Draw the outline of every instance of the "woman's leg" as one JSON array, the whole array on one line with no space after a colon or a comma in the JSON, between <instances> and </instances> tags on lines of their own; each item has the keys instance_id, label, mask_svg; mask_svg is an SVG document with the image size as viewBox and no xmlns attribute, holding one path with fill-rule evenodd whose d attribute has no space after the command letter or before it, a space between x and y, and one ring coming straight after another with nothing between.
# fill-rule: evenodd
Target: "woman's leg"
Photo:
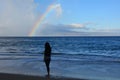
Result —
<instances>
[{"instance_id":1,"label":"woman's leg","mask_svg":"<svg viewBox=\"0 0 120 80\"><path fill-rule=\"evenodd\" d=\"M49 67L50 61L45 61L46 66L48 75L50 74L50 68Z\"/></svg>"}]
</instances>

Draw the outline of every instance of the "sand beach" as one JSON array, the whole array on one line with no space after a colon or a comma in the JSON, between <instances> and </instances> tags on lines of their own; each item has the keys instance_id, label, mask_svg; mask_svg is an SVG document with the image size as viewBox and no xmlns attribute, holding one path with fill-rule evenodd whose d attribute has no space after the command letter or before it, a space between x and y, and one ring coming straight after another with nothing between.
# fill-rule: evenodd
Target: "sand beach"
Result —
<instances>
[{"instance_id":1,"label":"sand beach","mask_svg":"<svg viewBox=\"0 0 120 80\"><path fill-rule=\"evenodd\" d=\"M37 76L27 75L15 74L1 73L0 74L0 80L86 80L84 79L70 78L63 77L53 76Z\"/></svg>"}]
</instances>

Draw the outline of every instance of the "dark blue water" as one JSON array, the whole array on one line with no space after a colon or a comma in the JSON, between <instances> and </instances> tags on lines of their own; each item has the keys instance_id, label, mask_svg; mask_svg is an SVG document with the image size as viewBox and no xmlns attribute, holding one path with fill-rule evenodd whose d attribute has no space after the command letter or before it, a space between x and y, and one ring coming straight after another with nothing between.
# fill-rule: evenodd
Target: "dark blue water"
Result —
<instances>
[{"instance_id":1,"label":"dark blue water","mask_svg":"<svg viewBox=\"0 0 120 80\"><path fill-rule=\"evenodd\" d=\"M52 49L52 56L51 69L51 73L52 75L63 76L73 77L84 78L92 79L109 80L119 80L120 78L119 76L120 72L120 37L1 37L0 40L0 72L5 72L25 74L26 73L27 74L38 75L41 71L41 75L46 73L46 69L44 63L43 64L43 59L44 45L47 40L51 45Z\"/></svg>"},{"instance_id":2,"label":"dark blue water","mask_svg":"<svg viewBox=\"0 0 120 80\"><path fill-rule=\"evenodd\" d=\"M78 60L82 58L80 57L84 57L89 60L93 58L94 60L95 58L99 60L100 57L100 59L102 58L103 60L107 58L111 58L111 57L115 59L116 58L120 58L120 37L1 37L0 40L0 53L1 59L4 59L5 56L7 56L6 60L7 59L12 57L12 59L16 56L42 56L44 49L44 44L46 41L50 42L52 49L52 53L53 57L55 55L58 57L54 57L53 60L55 59L60 60Z\"/></svg>"},{"instance_id":3,"label":"dark blue water","mask_svg":"<svg viewBox=\"0 0 120 80\"><path fill-rule=\"evenodd\" d=\"M38 53L39 54L43 53L44 49L44 44L46 41L50 42L50 43L52 47L53 56L55 53L56 55L71 54L76 55L80 54L81 56L81 54L88 55L98 55L109 56L120 57L120 37L7 37L5 38L0 38L0 53L27 53L34 54Z\"/></svg>"},{"instance_id":4,"label":"dark blue water","mask_svg":"<svg viewBox=\"0 0 120 80\"><path fill-rule=\"evenodd\" d=\"M110 58L111 60L114 59L119 59L120 57L120 37L1 37L0 40L0 59L13 59L19 56L42 56L42 55L44 51L44 45L47 40L51 45L52 49L53 60L81 60L81 57L83 61L87 59L88 61L91 60L105 60ZM84 60L83 58L84 56L85 58ZM56 56L58 57L53 57Z\"/></svg>"}]
</instances>

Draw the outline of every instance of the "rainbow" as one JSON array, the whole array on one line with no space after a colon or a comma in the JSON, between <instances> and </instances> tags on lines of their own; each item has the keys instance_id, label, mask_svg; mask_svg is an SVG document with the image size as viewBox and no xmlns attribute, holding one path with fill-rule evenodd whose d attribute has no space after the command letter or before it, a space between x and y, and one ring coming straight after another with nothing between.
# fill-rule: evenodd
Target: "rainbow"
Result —
<instances>
[{"instance_id":1,"label":"rainbow","mask_svg":"<svg viewBox=\"0 0 120 80\"><path fill-rule=\"evenodd\" d=\"M34 35L39 27L45 19L50 12L58 6L58 4L52 4L50 5L49 5L44 14L38 18L38 19L32 28L28 35L29 36L34 36Z\"/></svg>"}]
</instances>

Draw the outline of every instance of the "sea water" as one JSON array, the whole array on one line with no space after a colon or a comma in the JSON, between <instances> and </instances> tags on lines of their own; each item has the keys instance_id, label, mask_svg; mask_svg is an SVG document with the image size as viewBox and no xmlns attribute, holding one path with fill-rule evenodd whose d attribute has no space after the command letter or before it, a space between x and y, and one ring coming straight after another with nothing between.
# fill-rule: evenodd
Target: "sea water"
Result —
<instances>
[{"instance_id":1,"label":"sea water","mask_svg":"<svg viewBox=\"0 0 120 80\"><path fill-rule=\"evenodd\" d=\"M9 73L23 74L34 75L38 75L43 76L47 74L45 65L43 61L43 57L44 47L45 42L48 41L50 44L52 48L52 58L50 66L52 76L61 76L77 78L81 78L99 80L120 80L120 75L119 77L120 71L120 37L99 37L95 36L97 37L1 37L0 40L0 72Z\"/></svg>"}]
</instances>

